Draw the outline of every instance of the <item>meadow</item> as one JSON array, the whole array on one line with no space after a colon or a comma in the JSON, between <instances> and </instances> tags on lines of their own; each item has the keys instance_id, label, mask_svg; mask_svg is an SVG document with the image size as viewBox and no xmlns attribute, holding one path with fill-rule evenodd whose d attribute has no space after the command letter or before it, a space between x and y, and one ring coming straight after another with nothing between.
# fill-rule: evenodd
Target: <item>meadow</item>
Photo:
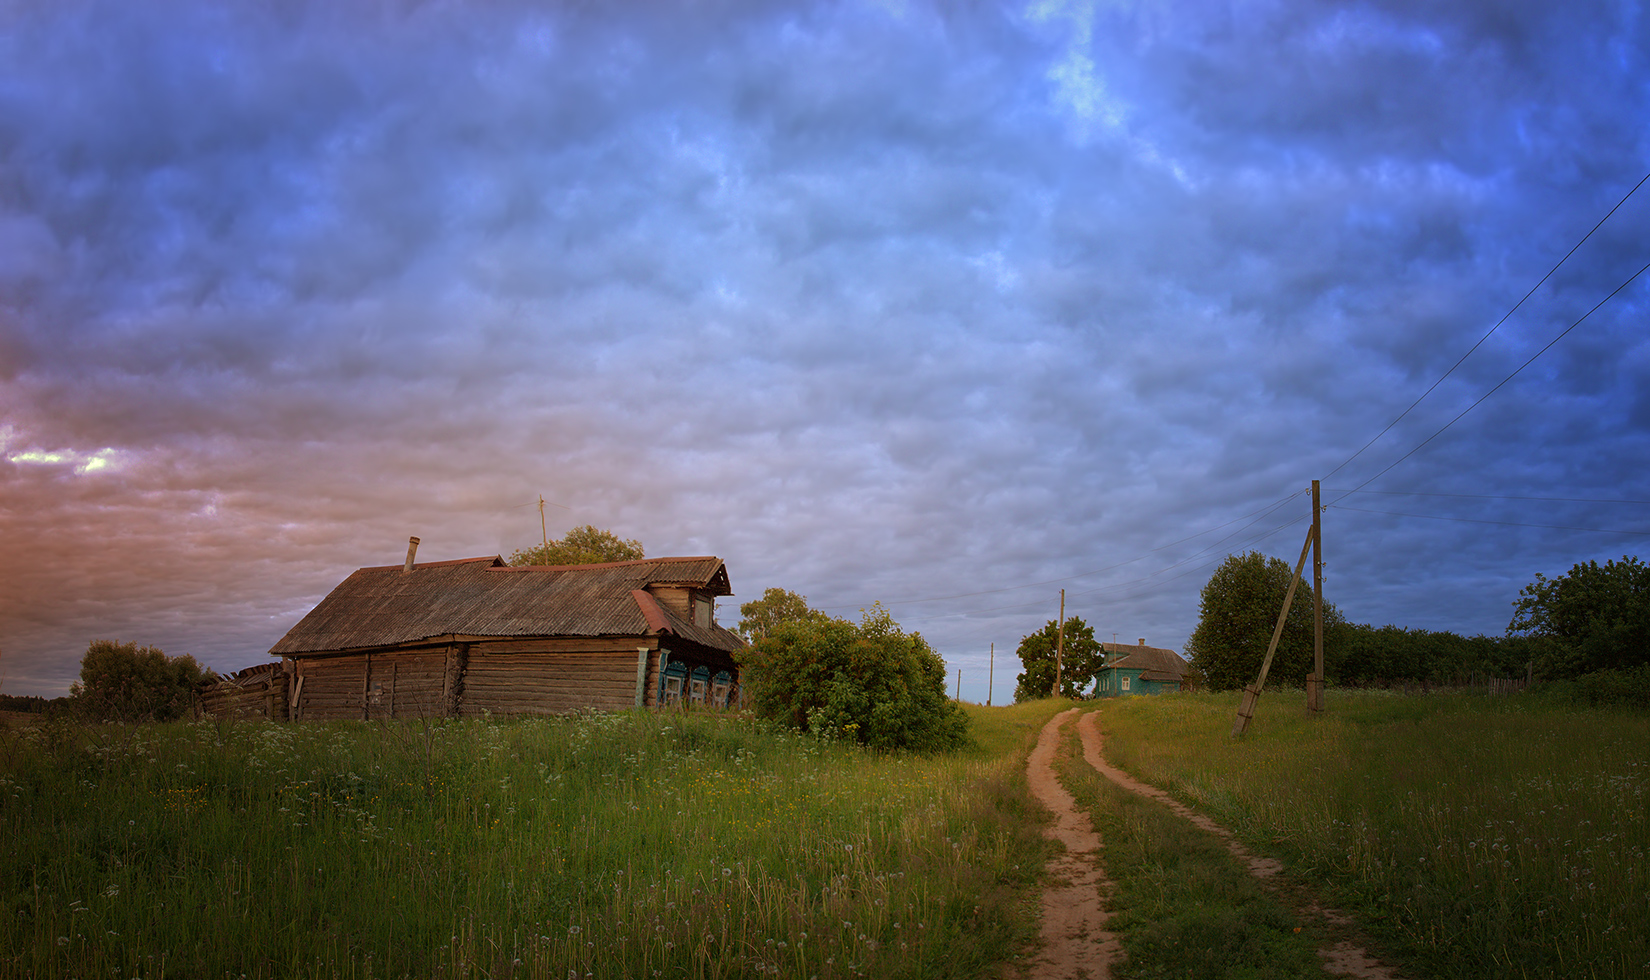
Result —
<instances>
[{"instance_id":1,"label":"meadow","mask_svg":"<svg viewBox=\"0 0 1650 980\"><path fill-rule=\"evenodd\" d=\"M1049 847L1024 786L1024 753L1058 702L972 711L977 749L944 757L886 755L785 732L734 714L643 713L501 720L305 724L206 721L147 726L47 724L0 733L0 975L38 977L747 977L970 977L1015 955L1036 932L1034 888Z\"/></svg>"},{"instance_id":2,"label":"meadow","mask_svg":"<svg viewBox=\"0 0 1650 980\"><path fill-rule=\"evenodd\" d=\"M1385 692L1330 690L1323 718L1307 719L1299 690L1265 694L1248 735L1236 742L1228 736L1238 703L1237 694L1198 694L1104 702L1099 707L1108 760L1211 814L1255 848L1283 860L1366 926L1416 975L1443 978L1635 978L1650 976L1650 883L1645 877L1650 846L1650 716L1637 712L1586 710L1535 695L1432 694L1406 697Z\"/></svg>"}]
</instances>

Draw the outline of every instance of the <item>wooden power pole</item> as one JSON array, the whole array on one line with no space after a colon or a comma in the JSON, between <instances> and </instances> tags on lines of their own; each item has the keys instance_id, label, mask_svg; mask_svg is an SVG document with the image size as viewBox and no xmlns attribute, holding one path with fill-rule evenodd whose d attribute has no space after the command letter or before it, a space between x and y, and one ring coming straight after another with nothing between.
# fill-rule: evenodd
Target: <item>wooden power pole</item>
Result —
<instances>
[{"instance_id":1,"label":"wooden power pole","mask_svg":"<svg viewBox=\"0 0 1650 980\"><path fill-rule=\"evenodd\" d=\"M1060 697L1061 687L1063 656L1063 633L1065 592L1063 588L1060 593L1060 601L1059 624L1057 634L1056 667L1056 677L1052 697Z\"/></svg>"},{"instance_id":2,"label":"wooden power pole","mask_svg":"<svg viewBox=\"0 0 1650 980\"><path fill-rule=\"evenodd\" d=\"M990 659L988 669L988 693L987 706L991 706L994 680L994 640L990 648Z\"/></svg>"},{"instance_id":3,"label":"wooden power pole","mask_svg":"<svg viewBox=\"0 0 1650 980\"><path fill-rule=\"evenodd\" d=\"M1323 712L1323 693L1325 677L1323 638L1323 621L1321 529L1320 480L1313 479L1311 487L1312 499L1312 541L1314 572L1313 586L1314 642L1314 665L1312 674L1307 678L1307 711L1309 716L1317 716Z\"/></svg>"},{"instance_id":4,"label":"wooden power pole","mask_svg":"<svg viewBox=\"0 0 1650 980\"><path fill-rule=\"evenodd\" d=\"M1255 706L1262 691L1286 622L1286 618L1301 578L1307 556L1313 551L1318 530L1317 517L1314 513L1314 522L1307 532L1301 553L1293 572L1274 631L1262 663L1258 677L1253 686L1245 688L1232 731L1232 737L1242 736L1246 731L1252 717Z\"/></svg>"}]
</instances>

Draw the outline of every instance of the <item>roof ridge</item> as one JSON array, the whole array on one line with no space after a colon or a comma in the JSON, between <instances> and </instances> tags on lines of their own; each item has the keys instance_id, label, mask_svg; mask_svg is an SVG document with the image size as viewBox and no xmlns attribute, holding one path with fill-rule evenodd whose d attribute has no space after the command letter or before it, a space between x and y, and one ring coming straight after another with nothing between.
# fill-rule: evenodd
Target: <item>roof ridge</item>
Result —
<instances>
[{"instance_id":1,"label":"roof ridge","mask_svg":"<svg viewBox=\"0 0 1650 980\"><path fill-rule=\"evenodd\" d=\"M561 565L526 565L520 566L506 565L495 569L501 571L556 570L607 568L668 562L720 561L719 557L712 555L704 556L671 556L636 559L614 562L565 564Z\"/></svg>"},{"instance_id":2,"label":"roof ridge","mask_svg":"<svg viewBox=\"0 0 1650 980\"><path fill-rule=\"evenodd\" d=\"M428 562L416 562L412 568L416 569L480 562L502 562L503 558L499 555L492 555ZM363 566L360 570L364 571L379 570L397 570L405 568L404 564L373 566Z\"/></svg>"}]
</instances>

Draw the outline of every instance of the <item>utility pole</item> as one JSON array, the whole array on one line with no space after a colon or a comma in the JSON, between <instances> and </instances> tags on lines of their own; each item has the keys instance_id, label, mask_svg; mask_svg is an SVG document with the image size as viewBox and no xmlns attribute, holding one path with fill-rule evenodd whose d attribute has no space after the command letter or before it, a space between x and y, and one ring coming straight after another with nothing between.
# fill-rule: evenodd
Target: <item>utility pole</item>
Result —
<instances>
[{"instance_id":1,"label":"utility pole","mask_svg":"<svg viewBox=\"0 0 1650 980\"><path fill-rule=\"evenodd\" d=\"M959 667L957 671L956 692L955 700L960 701L960 689L961 671Z\"/></svg>"},{"instance_id":2,"label":"utility pole","mask_svg":"<svg viewBox=\"0 0 1650 980\"><path fill-rule=\"evenodd\" d=\"M1323 638L1323 621L1321 529L1320 480L1314 479L1311 485L1313 516L1312 537L1314 572L1313 588L1314 592L1314 666L1312 675L1307 679L1307 710L1309 716L1317 716L1323 712L1323 692L1325 677Z\"/></svg>"},{"instance_id":3,"label":"utility pole","mask_svg":"<svg viewBox=\"0 0 1650 980\"><path fill-rule=\"evenodd\" d=\"M545 501L541 494L538 499L538 507L541 518L541 534L545 550L547 551L547 530L545 518Z\"/></svg>"},{"instance_id":4,"label":"utility pole","mask_svg":"<svg viewBox=\"0 0 1650 980\"><path fill-rule=\"evenodd\" d=\"M987 706L991 706L992 702L992 695L994 679L994 640L990 648L990 658L988 670L988 693Z\"/></svg>"},{"instance_id":5,"label":"utility pole","mask_svg":"<svg viewBox=\"0 0 1650 980\"><path fill-rule=\"evenodd\" d=\"M1057 635L1056 668L1056 676L1054 688L1051 696L1060 697L1061 687L1063 656L1063 631L1065 590L1063 588L1060 593L1060 604L1059 623Z\"/></svg>"}]
</instances>

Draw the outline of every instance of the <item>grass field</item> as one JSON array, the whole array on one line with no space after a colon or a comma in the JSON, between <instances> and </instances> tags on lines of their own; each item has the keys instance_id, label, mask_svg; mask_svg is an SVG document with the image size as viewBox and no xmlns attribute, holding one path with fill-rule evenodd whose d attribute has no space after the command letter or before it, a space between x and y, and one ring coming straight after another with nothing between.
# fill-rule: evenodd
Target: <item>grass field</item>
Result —
<instances>
[{"instance_id":1,"label":"grass field","mask_svg":"<svg viewBox=\"0 0 1650 980\"><path fill-rule=\"evenodd\" d=\"M1332 899L1354 912L1419 975L1442 978L1638 978L1650 976L1650 882L1646 878L1650 826L1650 716L1573 709L1529 696L1397 695L1331 690L1325 718L1308 720L1302 692L1269 693L1263 698L1250 734L1238 742L1229 737L1238 697L1201 694L1104 702L1099 708L1108 759L1212 814L1252 844L1322 882Z\"/></svg>"},{"instance_id":2,"label":"grass field","mask_svg":"<svg viewBox=\"0 0 1650 980\"><path fill-rule=\"evenodd\" d=\"M1024 755L1040 726L1067 703L970 710L978 749L949 757L882 756L720 714L636 714L488 721L311 724L219 723L84 727L53 720L0 735L0 977L975 977L998 969L1035 935L1036 882L1049 850L1024 784ZM1650 717L1561 707L1535 698L1330 692L1327 717L1307 721L1300 693L1268 693L1247 738L1230 740L1235 695L1182 695L1098 703L1110 759L1217 817L1258 850L1279 856L1366 924L1415 977L1637 977L1649 975ZM1063 773L1104 832L1128 976L1311 976L1313 935L1199 831L1098 779L1077 762Z\"/></svg>"},{"instance_id":3,"label":"grass field","mask_svg":"<svg viewBox=\"0 0 1650 980\"><path fill-rule=\"evenodd\" d=\"M0 975L43 977L650 977L794 976L967 977L1014 954L1037 926L1024 899L1046 856L1038 812L1027 802L1022 761L1031 738L1060 704L973 711L978 751L937 758L881 756L717 714L638 714L464 722L300 725L198 722L146 727L45 725L0 734Z\"/></svg>"}]
</instances>

